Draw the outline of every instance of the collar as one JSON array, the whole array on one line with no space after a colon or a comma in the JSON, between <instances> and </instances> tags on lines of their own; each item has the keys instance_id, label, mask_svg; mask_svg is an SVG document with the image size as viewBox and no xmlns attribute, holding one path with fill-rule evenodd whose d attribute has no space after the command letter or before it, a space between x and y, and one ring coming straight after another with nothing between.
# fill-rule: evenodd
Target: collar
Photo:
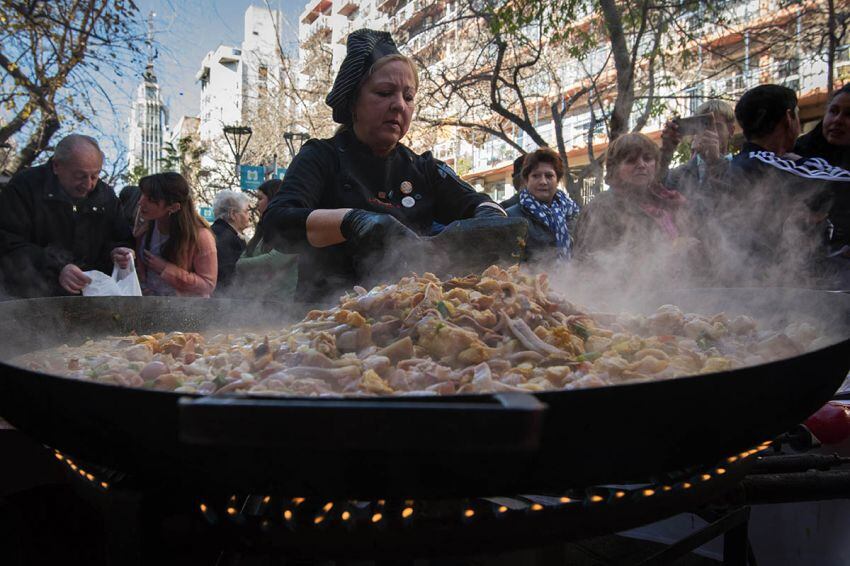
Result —
<instances>
[{"instance_id":1,"label":"collar","mask_svg":"<svg viewBox=\"0 0 850 566\"><path fill-rule=\"evenodd\" d=\"M769 151L761 146L753 142L745 141L741 148L741 154L749 154L750 152Z\"/></svg>"},{"instance_id":2,"label":"collar","mask_svg":"<svg viewBox=\"0 0 850 566\"><path fill-rule=\"evenodd\" d=\"M358 139L352 128L348 128L336 135L339 140L340 151L349 151L378 160L386 160L392 158L398 151L400 147L404 147L398 142L391 152L385 156L378 156L373 153L370 147Z\"/></svg>"},{"instance_id":3,"label":"collar","mask_svg":"<svg viewBox=\"0 0 850 566\"><path fill-rule=\"evenodd\" d=\"M44 200L49 201L64 202L77 207L77 209L89 212L98 212L105 209L109 201L108 188L103 182L99 180L95 188L85 197L81 199L72 199L59 182L58 178L52 170L48 168L48 176L47 181L44 186Z\"/></svg>"}]
</instances>

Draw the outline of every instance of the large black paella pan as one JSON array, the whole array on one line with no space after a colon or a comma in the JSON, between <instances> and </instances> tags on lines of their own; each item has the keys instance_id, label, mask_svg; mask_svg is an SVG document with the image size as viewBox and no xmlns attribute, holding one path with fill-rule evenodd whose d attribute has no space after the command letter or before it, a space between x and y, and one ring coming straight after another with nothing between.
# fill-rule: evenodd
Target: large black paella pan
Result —
<instances>
[{"instance_id":1,"label":"large black paella pan","mask_svg":"<svg viewBox=\"0 0 850 566\"><path fill-rule=\"evenodd\" d=\"M644 305L649 309L671 302L697 312L738 312L770 317L778 321L809 320L830 331L827 347L776 362L714 374L580 390L539 393L410 398L385 397L349 399L204 397L102 384L46 375L0 362L0 416L43 443L88 461L136 475L146 481L181 483L196 490L219 489L276 491L287 494L357 497L453 495L535 492L603 483L648 479L668 471L711 461L769 439L801 421L831 397L850 368L850 295L808 290L717 289L669 293ZM0 360L45 347L104 335L250 327L293 320L301 315L271 304L252 306L232 301L166 298L54 298L0 303Z\"/></svg>"}]
</instances>

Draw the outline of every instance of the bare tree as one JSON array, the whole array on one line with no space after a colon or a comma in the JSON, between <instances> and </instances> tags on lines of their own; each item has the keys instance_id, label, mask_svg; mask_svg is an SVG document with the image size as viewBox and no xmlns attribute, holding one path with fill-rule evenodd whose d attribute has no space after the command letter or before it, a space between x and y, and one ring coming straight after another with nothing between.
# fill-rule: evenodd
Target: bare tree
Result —
<instances>
[{"instance_id":1,"label":"bare tree","mask_svg":"<svg viewBox=\"0 0 850 566\"><path fill-rule=\"evenodd\" d=\"M87 123L95 113L94 98L100 96L108 100L102 86L105 80L115 80L122 75L127 57L133 57L143 38L138 22L138 11L133 1L103 0L0 0L3 28L0 32L0 102L9 114L0 127L0 144L14 137L18 142L18 153L5 167L11 174L32 163L49 145L51 138L64 126Z\"/></svg>"},{"instance_id":2,"label":"bare tree","mask_svg":"<svg viewBox=\"0 0 850 566\"><path fill-rule=\"evenodd\" d=\"M594 134L598 125L606 125L612 139L628 129L637 94L653 99L656 87L654 76L662 29L657 20L659 12L646 1L632 7L624 14L620 5L608 1L599 18L581 14L589 11L590 1L563 0L552 5L531 0L519 0L510 3L470 0L454 21L442 24L450 27L454 22L464 32L448 43L447 64L434 65L421 58L420 63L425 70L422 93L427 105L419 113L419 118L435 126L448 125L479 130L500 139L519 153L525 153L525 145L518 141L519 131L536 146L555 145L568 172L571 168L567 141L572 146L575 140L564 140L564 118L572 113L587 112L591 118L587 142L588 165L566 179L566 187L572 198L581 200L580 188L584 177L598 175L600 158L594 153ZM649 117L653 105L644 103L635 123L641 129Z\"/></svg>"}]
</instances>

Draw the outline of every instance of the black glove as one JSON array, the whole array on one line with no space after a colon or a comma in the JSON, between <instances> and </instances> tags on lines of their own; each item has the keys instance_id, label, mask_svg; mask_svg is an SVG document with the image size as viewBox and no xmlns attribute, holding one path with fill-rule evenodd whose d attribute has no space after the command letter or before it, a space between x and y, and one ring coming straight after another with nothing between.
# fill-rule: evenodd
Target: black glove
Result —
<instances>
[{"instance_id":1,"label":"black glove","mask_svg":"<svg viewBox=\"0 0 850 566\"><path fill-rule=\"evenodd\" d=\"M494 206L495 204L486 203L478 206L474 211L473 217L476 218L492 217L505 218L507 215L501 207Z\"/></svg>"},{"instance_id":2,"label":"black glove","mask_svg":"<svg viewBox=\"0 0 850 566\"><path fill-rule=\"evenodd\" d=\"M344 216L340 226L340 231L347 241L364 251L370 251L384 248L388 244L397 239L418 239L417 234L403 224L394 217L388 214L370 212L360 209L353 209Z\"/></svg>"}]
</instances>

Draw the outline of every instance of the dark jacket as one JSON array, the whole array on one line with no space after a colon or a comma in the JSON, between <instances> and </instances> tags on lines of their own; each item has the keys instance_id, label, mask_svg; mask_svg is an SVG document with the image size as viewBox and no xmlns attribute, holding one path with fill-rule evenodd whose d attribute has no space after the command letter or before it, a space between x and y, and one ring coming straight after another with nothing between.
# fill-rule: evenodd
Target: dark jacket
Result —
<instances>
[{"instance_id":1,"label":"dark jacket","mask_svg":"<svg viewBox=\"0 0 850 566\"><path fill-rule=\"evenodd\" d=\"M219 218L212 224L211 228L215 236L218 261L218 271L216 287L216 294L221 294L220 292L227 288L232 281L236 268L236 263L246 248L246 244L236 231L229 223L224 220Z\"/></svg>"},{"instance_id":2,"label":"dark jacket","mask_svg":"<svg viewBox=\"0 0 850 566\"><path fill-rule=\"evenodd\" d=\"M807 284L811 277L817 274L819 261L825 254L826 216L832 204L831 183L850 181L850 173L830 166L822 160L803 159L795 160L781 157L755 144L747 142L733 159L730 170L736 190L734 197L724 209L721 219L728 242L735 246L734 251L747 259L746 267L771 284L793 285Z\"/></svg>"},{"instance_id":3,"label":"dark jacket","mask_svg":"<svg viewBox=\"0 0 850 566\"><path fill-rule=\"evenodd\" d=\"M117 246L134 247L130 228L122 216L118 199L111 188L101 181L89 195L82 199L72 200L60 185L50 162L19 173L0 194L0 266L5 287L10 294L21 297L68 295L58 284L59 273L66 264L74 264L84 271L97 270L112 274L111 250Z\"/></svg>"},{"instance_id":4,"label":"dark jacket","mask_svg":"<svg viewBox=\"0 0 850 566\"><path fill-rule=\"evenodd\" d=\"M688 201L692 216L698 221L702 219L708 219L716 213L717 207L721 205L726 195L735 190L729 183L729 169L732 162L724 157L710 167L695 156L686 163L669 171L663 185L681 193Z\"/></svg>"},{"instance_id":5,"label":"dark jacket","mask_svg":"<svg viewBox=\"0 0 850 566\"><path fill-rule=\"evenodd\" d=\"M620 191L609 189L598 194L583 208L576 221L574 256L580 260L588 260L593 254L616 248L620 249L635 258L652 251L654 239L663 237L655 221L639 207L635 201Z\"/></svg>"},{"instance_id":6,"label":"dark jacket","mask_svg":"<svg viewBox=\"0 0 850 566\"><path fill-rule=\"evenodd\" d=\"M556 239L549 227L534 216L530 214L518 203L506 209L508 216L513 217L522 218L526 220L528 224L528 232L525 242L525 250L524 261L531 263L544 262L556 259L558 251Z\"/></svg>"},{"instance_id":7,"label":"dark jacket","mask_svg":"<svg viewBox=\"0 0 850 566\"><path fill-rule=\"evenodd\" d=\"M812 131L798 138L794 152L803 157L816 157L824 159L832 166L839 167L846 170L850 170L850 147L837 146L829 143L823 135L823 124L821 120ZM834 227L832 242L838 245L845 245L850 244L850 182L831 184L833 197L833 203L829 218Z\"/></svg>"},{"instance_id":8,"label":"dark jacket","mask_svg":"<svg viewBox=\"0 0 850 566\"><path fill-rule=\"evenodd\" d=\"M477 192L460 178L444 163L434 158L429 152L419 155L400 144L386 157L376 156L347 129L328 139L308 141L291 163L281 188L270 204L262 220L266 240L283 253L299 254L297 298L306 301L318 301L366 280L376 273L360 273L356 267L357 251L347 243L316 249L306 241L306 218L314 209L357 208L391 215L420 235L430 235L434 222L446 225L455 220L472 217L477 206L491 200L488 196ZM406 250L384 250L384 261L389 262L388 254L399 254Z\"/></svg>"}]
</instances>

